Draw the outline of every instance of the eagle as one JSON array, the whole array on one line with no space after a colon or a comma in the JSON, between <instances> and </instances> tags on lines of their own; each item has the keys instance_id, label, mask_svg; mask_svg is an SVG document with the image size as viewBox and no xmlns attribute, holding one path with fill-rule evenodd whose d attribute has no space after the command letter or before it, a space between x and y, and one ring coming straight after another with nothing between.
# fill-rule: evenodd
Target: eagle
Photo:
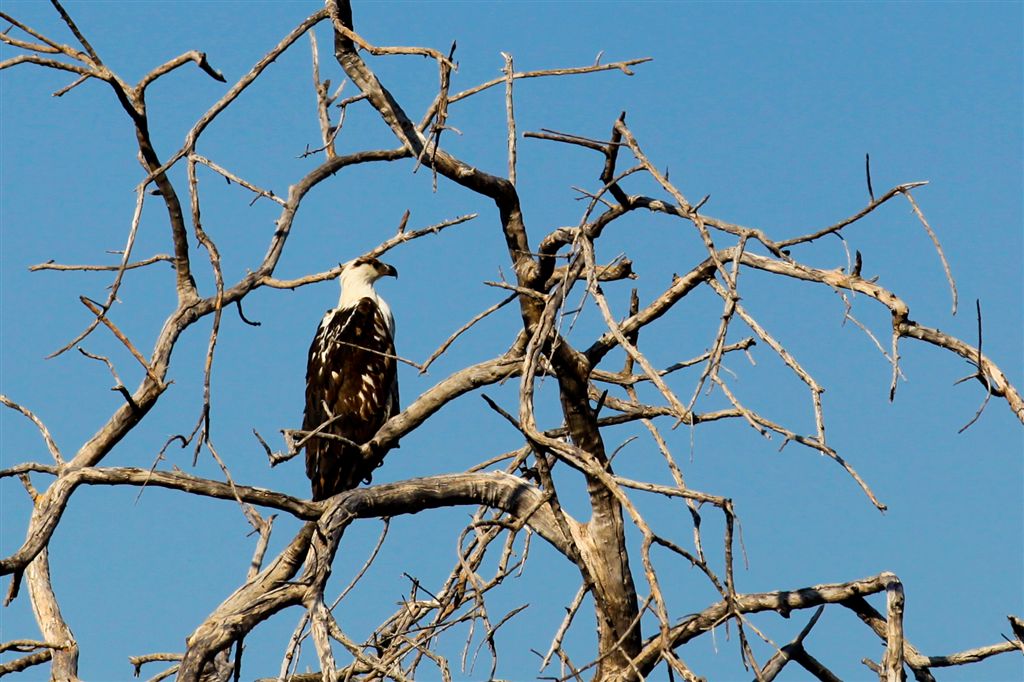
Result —
<instances>
[{"instance_id":1,"label":"eagle","mask_svg":"<svg viewBox=\"0 0 1024 682\"><path fill-rule=\"evenodd\" d=\"M364 463L358 446L370 441L384 423L398 411L399 397L395 348L395 323L390 307L375 291L374 283L383 276L399 276L395 268L372 257L364 257L342 264L340 277L341 291L338 307L327 311L319 325L309 350L306 379L305 406L302 430L341 438L310 436L306 442L306 472L311 481L313 501L322 500L370 480L373 464Z\"/></svg>"}]
</instances>

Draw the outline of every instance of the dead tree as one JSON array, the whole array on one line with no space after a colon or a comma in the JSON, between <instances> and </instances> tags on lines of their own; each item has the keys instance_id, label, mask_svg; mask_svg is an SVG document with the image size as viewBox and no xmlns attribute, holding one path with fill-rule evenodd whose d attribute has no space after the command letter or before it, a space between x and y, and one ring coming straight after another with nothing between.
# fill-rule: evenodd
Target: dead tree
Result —
<instances>
[{"instance_id":1,"label":"dead tree","mask_svg":"<svg viewBox=\"0 0 1024 682\"><path fill-rule=\"evenodd\" d=\"M741 300L746 273L756 271L779 280L800 280L834 293L845 304L847 319L861 327L891 366L890 397L900 381L900 345L920 341L960 356L971 365L986 404L993 397L1024 423L1024 399L982 347L911 319L909 304L871 275L870 257L847 254L848 262L836 268L801 257L801 246L842 235L866 216L893 202L906 201L935 244L956 306L955 282L932 228L914 200L921 182L903 183L875 196L859 212L805 234L774 235L704 213L705 200L695 201L658 168L666 161L644 147L623 116L609 122L607 139L517 130L513 96L525 78L572 78L577 73L631 74L643 59L542 71L517 71L508 54L503 75L459 92L451 91L455 48L387 47L359 34L348 1L332 0L293 29L195 121L178 149L160 155L150 136L146 91L181 66L194 66L213 79L226 82L204 53L192 50L149 71L132 84L110 69L57 0L51 1L78 46L63 44L8 14L0 15L13 26L0 39L18 51L0 69L32 65L67 72L75 79L55 95L95 80L109 87L132 129L144 171L135 192L136 207L119 264L83 267L44 262L37 270L106 270L113 274L106 300L81 299L92 322L57 352L72 350L100 329L116 338L144 374L135 389L123 384L111 358L81 351L108 366L124 403L75 452L64 454L31 409L5 397L2 401L38 426L53 462L26 462L0 471L0 477L20 477L33 507L24 542L0 561L0 573L11 576L6 602L16 599L26 586L40 633L0 645L25 655L2 666L1 673L50 662L52 680L78 680L78 645L52 588L47 547L79 486L161 487L240 505L259 538L248 578L187 636L185 651L176 654L139 654L135 670L158 660L172 663L154 679L226 679L240 670L244 638L268 618L300 606L301 616L286 646L279 679L414 679L418 675L447 678L451 667L441 643L455 625L479 627L497 665L494 633L518 612L491 613L487 597L527 561L530 537L537 535L578 572L579 587L538 668L563 679L638 680L651 675L680 675L684 680L702 679L684 662L684 645L721 627L735 632L744 663L757 680L770 680L790 661L822 680L837 679L803 643L825 608L851 610L885 644L884 657L868 664L882 680L932 680L932 667L966 664L1024 647L1018 620L1012 636L992 645L946 656L925 656L902 631L903 584L882 566L877 576L762 593L739 592L735 572L738 518L730 498L686 485L683 466L665 430L730 420L765 437L810 450L836 461L874 506L885 509L867 482L827 441L822 385ZM507 297L452 332L431 357L407 362L423 372L465 333L503 306L518 306L518 324L490 359L460 367L403 407L361 450L367 461L380 459L441 409L472 392L509 381L519 387L515 405L482 394L496 419L520 435L521 448L488 454L482 462L461 472L362 487L317 503L234 481L210 437L211 371L223 315L260 288L293 289L338 277L338 269L281 280L276 273L306 196L319 185L344 182L340 170L391 161L419 171L409 181L455 184L492 202L496 227L507 244ZM459 539L459 551L447 581L416 593L362 639L336 617L326 585L347 528L360 519L402 516L462 504L477 508ZM259 186L197 151L212 122L304 36L311 38L321 146L306 151L317 163L282 194ZM223 481L162 467L105 466L104 461L168 391L173 350L184 332L203 320L211 324L205 357L204 399L193 431L175 440L215 459L223 469ZM630 214L663 214L677 220L702 251L699 259L678 262L680 275L650 301L633 293L628 309L619 309L604 293L636 275L630 254L601 263L594 246L616 221ZM553 145L578 145L594 154L593 189L583 192L584 213L576 225L529 231L517 187L517 144L526 136ZM200 173L214 173L280 208L265 257L237 281L227 281L218 248L201 221ZM815 428L807 433L750 406L723 367L726 357L757 351L777 357L806 388ZM508 162L505 174L492 174L447 149L449 107L494 88L505 89ZM143 347L120 328L116 304L128 271L168 262L173 266L175 299L151 349ZM659 366L643 351L656 323L695 291L706 290L721 299L717 327L705 330L707 352L670 366ZM412 113L380 80L367 56L420 55L435 67L440 87L426 111ZM671 484L616 475L607 429L635 423L659 455ZM696 614L675 612L664 597L665 562L652 560L652 549L667 552L719 595ZM758 662L751 640L769 641L749 616L764 611L786 616L803 609L816 609L799 637ZM393 147L340 152L337 144L347 111L358 107L377 115L394 137ZM140 258L133 251L144 204L163 207L172 253ZM406 231L407 214L394 234L364 255L376 256L475 218L470 214ZM345 99L319 73L327 69L312 30L320 25L333 33L333 60L355 88ZM887 310L891 324L884 342L851 316L853 297L869 300ZM278 555L265 559L272 526L266 510L300 519L304 526ZM570 628L596 626L596 645L587 660L572 661L562 644ZM642 514L636 500L646 495L667 497L681 512L669 527ZM562 424L548 429L538 420L539 383L556 387ZM273 465L295 458L308 434L283 427L285 440L280 452L258 439ZM578 306L597 310L607 330L591 339L572 331ZM309 639L316 651L321 672L294 673L297 649ZM725 397L727 408L700 411L697 400L706 390ZM589 519L570 514L561 502L578 495L589 505ZM715 516L725 529L722 538L706 538L701 520ZM885 594L884 614L865 598ZM685 545L673 539L685 518ZM199 269L213 287L196 284Z\"/></svg>"}]
</instances>

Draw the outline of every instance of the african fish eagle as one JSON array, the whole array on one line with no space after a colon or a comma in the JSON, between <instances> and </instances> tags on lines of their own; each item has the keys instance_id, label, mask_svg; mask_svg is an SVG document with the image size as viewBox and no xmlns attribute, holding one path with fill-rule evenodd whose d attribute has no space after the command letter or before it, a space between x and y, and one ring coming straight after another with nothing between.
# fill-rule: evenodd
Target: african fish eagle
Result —
<instances>
[{"instance_id":1,"label":"african fish eagle","mask_svg":"<svg viewBox=\"0 0 1024 682\"><path fill-rule=\"evenodd\" d=\"M357 446L370 441L384 423L398 411L399 398L394 337L394 319L388 304L375 292L374 283L383 276L398 276L395 268L372 257L364 257L343 264L340 276L341 292L338 307L327 311L318 328L309 350L307 370L303 430L341 436L344 440L311 436L306 443L306 472L311 481L313 501L321 500L357 486L363 480L369 481L373 465L364 463Z\"/></svg>"}]
</instances>

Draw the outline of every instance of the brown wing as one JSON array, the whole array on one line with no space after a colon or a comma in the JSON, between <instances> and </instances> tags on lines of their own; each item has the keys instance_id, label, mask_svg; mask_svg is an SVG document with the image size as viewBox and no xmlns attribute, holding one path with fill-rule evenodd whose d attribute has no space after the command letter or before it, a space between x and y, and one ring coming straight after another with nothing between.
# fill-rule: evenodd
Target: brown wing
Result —
<instances>
[{"instance_id":1,"label":"brown wing","mask_svg":"<svg viewBox=\"0 0 1024 682\"><path fill-rule=\"evenodd\" d=\"M325 316L310 347L307 369L306 402L302 430L311 431L328 422L321 432L340 436L361 445L371 439L391 414L397 411L397 370L393 338L376 303L371 298L363 298L353 308L331 311ZM357 486L360 481L369 478L372 468L364 465L357 448L342 441L314 436L306 444L306 472L312 483L313 500L320 500Z\"/></svg>"}]
</instances>

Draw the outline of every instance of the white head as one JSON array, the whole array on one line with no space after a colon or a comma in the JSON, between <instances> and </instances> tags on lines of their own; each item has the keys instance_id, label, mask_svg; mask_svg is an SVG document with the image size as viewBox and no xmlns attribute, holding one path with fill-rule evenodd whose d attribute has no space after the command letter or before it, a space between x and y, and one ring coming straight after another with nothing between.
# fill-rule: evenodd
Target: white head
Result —
<instances>
[{"instance_id":1,"label":"white head","mask_svg":"<svg viewBox=\"0 0 1024 682\"><path fill-rule=\"evenodd\" d=\"M374 283L383 276L398 277L397 269L372 257L362 257L343 264L340 276L341 293L338 308L345 308L354 305L364 297L373 299L382 310L393 332L393 320L389 305L375 292Z\"/></svg>"}]
</instances>

